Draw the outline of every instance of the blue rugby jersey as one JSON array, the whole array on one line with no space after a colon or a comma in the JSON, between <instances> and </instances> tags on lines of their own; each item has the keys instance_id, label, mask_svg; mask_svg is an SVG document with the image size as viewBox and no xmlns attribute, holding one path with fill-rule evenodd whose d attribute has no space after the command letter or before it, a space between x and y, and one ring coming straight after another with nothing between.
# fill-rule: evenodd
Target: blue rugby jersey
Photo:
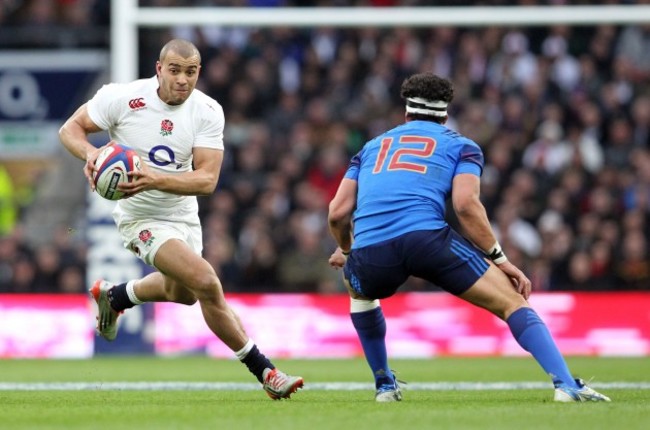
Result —
<instances>
[{"instance_id":1,"label":"blue rugby jersey","mask_svg":"<svg viewBox=\"0 0 650 430\"><path fill-rule=\"evenodd\" d=\"M463 172L481 176L484 160L481 149L475 142L437 123L426 121L409 121L367 142L357 155L353 157L345 176L358 182L357 206L353 216L354 226L354 239L353 248L359 248L387 240L411 231L439 229L447 225L445 218L445 203L450 194L454 176Z\"/></svg>"}]
</instances>

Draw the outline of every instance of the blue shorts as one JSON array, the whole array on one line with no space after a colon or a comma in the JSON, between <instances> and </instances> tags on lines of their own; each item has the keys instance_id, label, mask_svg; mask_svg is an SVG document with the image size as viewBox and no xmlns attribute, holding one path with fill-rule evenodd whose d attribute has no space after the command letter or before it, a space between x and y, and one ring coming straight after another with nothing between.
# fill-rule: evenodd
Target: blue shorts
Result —
<instances>
[{"instance_id":1,"label":"blue shorts","mask_svg":"<svg viewBox=\"0 0 650 430\"><path fill-rule=\"evenodd\" d=\"M356 292L370 299L379 299L392 296L403 283L411 276L422 278L455 295L461 294L471 287L487 270L489 266L484 254L466 239L448 226L438 230L409 232L396 238L361 248L352 250L344 267L344 275Z\"/></svg>"}]
</instances>

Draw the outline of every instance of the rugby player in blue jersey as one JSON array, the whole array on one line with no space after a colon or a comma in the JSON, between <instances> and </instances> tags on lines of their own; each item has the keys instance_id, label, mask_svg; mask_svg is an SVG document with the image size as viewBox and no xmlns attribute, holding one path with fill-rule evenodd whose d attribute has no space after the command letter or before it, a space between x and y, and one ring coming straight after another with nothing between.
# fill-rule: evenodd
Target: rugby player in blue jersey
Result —
<instances>
[{"instance_id":1,"label":"rugby player in blue jersey","mask_svg":"<svg viewBox=\"0 0 650 430\"><path fill-rule=\"evenodd\" d=\"M533 356L552 380L555 388L554 400L563 402L586 401L611 401L607 397L586 386L582 380L573 377L545 324L527 302L531 289L531 282L522 271L509 262L493 232L480 199L480 181L484 160L480 147L473 141L446 127L448 105L453 100L453 87L450 81L429 73L412 75L401 85L401 95L406 104L405 123L369 141L352 159L348 170L329 206L329 229L339 246L328 261L334 268L343 268L344 280L351 296L351 318L374 376L376 387L375 399L379 402L399 401L402 397L399 385L388 364L385 341L386 325L379 300L392 296L410 275L422 278L471 303L488 310L507 323L516 341ZM463 231L461 236L445 222L445 204L449 196Z\"/></svg>"}]
</instances>

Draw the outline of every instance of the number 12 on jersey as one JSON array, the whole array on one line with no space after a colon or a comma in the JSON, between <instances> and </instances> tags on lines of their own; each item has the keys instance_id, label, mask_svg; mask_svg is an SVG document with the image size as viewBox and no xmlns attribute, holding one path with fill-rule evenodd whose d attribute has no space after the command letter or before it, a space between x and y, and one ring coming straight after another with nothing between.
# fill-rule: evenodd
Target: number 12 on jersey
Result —
<instances>
[{"instance_id":1,"label":"number 12 on jersey","mask_svg":"<svg viewBox=\"0 0 650 430\"><path fill-rule=\"evenodd\" d=\"M407 156L418 158L428 158L434 153L436 145L436 140L430 137L416 136L399 136L398 144L422 144L423 148L397 148L391 155L385 171L404 170L420 173L426 173L427 169L427 165L416 160L408 161L403 161L402 157ZM384 138L381 142L380 148L373 171L374 174L379 173L383 170L391 148L395 139L391 138Z\"/></svg>"}]
</instances>

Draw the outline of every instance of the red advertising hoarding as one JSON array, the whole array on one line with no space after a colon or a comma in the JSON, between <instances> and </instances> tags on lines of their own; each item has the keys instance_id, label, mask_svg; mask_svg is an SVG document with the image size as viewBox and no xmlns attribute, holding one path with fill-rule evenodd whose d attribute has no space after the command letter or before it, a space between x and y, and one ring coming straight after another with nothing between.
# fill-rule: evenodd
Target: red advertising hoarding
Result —
<instances>
[{"instance_id":1,"label":"red advertising hoarding","mask_svg":"<svg viewBox=\"0 0 650 430\"><path fill-rule=\"evenodd\" d=\"M444 355L527 355L513 339L506 324L486 311L475 307L453 296L443 293L404 293L381 302L388 325L387 346L392 357L430 357ZM344 295L325 296L301 294L297 295L233 295L228 295L230 304L239 314L248 333L261 347L265 353L275 357L341 357L360 356L362 352L349 317L349 299ZM618 293L614 294L588 293L539 293L530 298L531 304L547 323L561 350L568 355L610 355L641 356L650 355L650 293ZM163 355L191 352L203 352L216 357L232 357L232 353L207 329L197 305L189 307L158 303L155 309L156 333L155 350Z\"/></svg>"},{"instance_id":2,"label":"red advertising hoarding","mask_svg":"<svg viewBox=\"0 0 650 430\"><path fill-rule=\"evenodd\" d=\"M16 295L0 294L0 358L85 358L93 356L94 319L88 297L84 295L70 295L22 294Z\"/></svg>"},{"instance_id":3,"label":"red advertising hoarding","mask_svg":"<svg viewBox=\"0 0 650 430\"><path fill-rule=\"evenodd\" d=\"M443 293L403 293L381 302L388 324L387 345L392 357L429 357L449 355L527 355L513 339L506 324L482 309L476 308L451 295ZM349 318L349 299L344 295L282 294L228 294L229 303L239 314L249 334L269 356L292 358L342 358L360 356L362 352ZM564 355L650 356L650 293L537 293L531 299L531 304L546 322ZM85 358L94 355L96 342L107 342L94 336L95 315L92 302L84 295L0 295L0 358ZM152 326L147 328L148 337L153 337L154 352L161 355L207 354L216 357L232 358L233 354L207 329L198 305L190 306L161 303L155 305ZM127 334L129 318L121 317L121 334ZM109 347L119 347L120 335Z\"/></svg>"}]
</instances>

